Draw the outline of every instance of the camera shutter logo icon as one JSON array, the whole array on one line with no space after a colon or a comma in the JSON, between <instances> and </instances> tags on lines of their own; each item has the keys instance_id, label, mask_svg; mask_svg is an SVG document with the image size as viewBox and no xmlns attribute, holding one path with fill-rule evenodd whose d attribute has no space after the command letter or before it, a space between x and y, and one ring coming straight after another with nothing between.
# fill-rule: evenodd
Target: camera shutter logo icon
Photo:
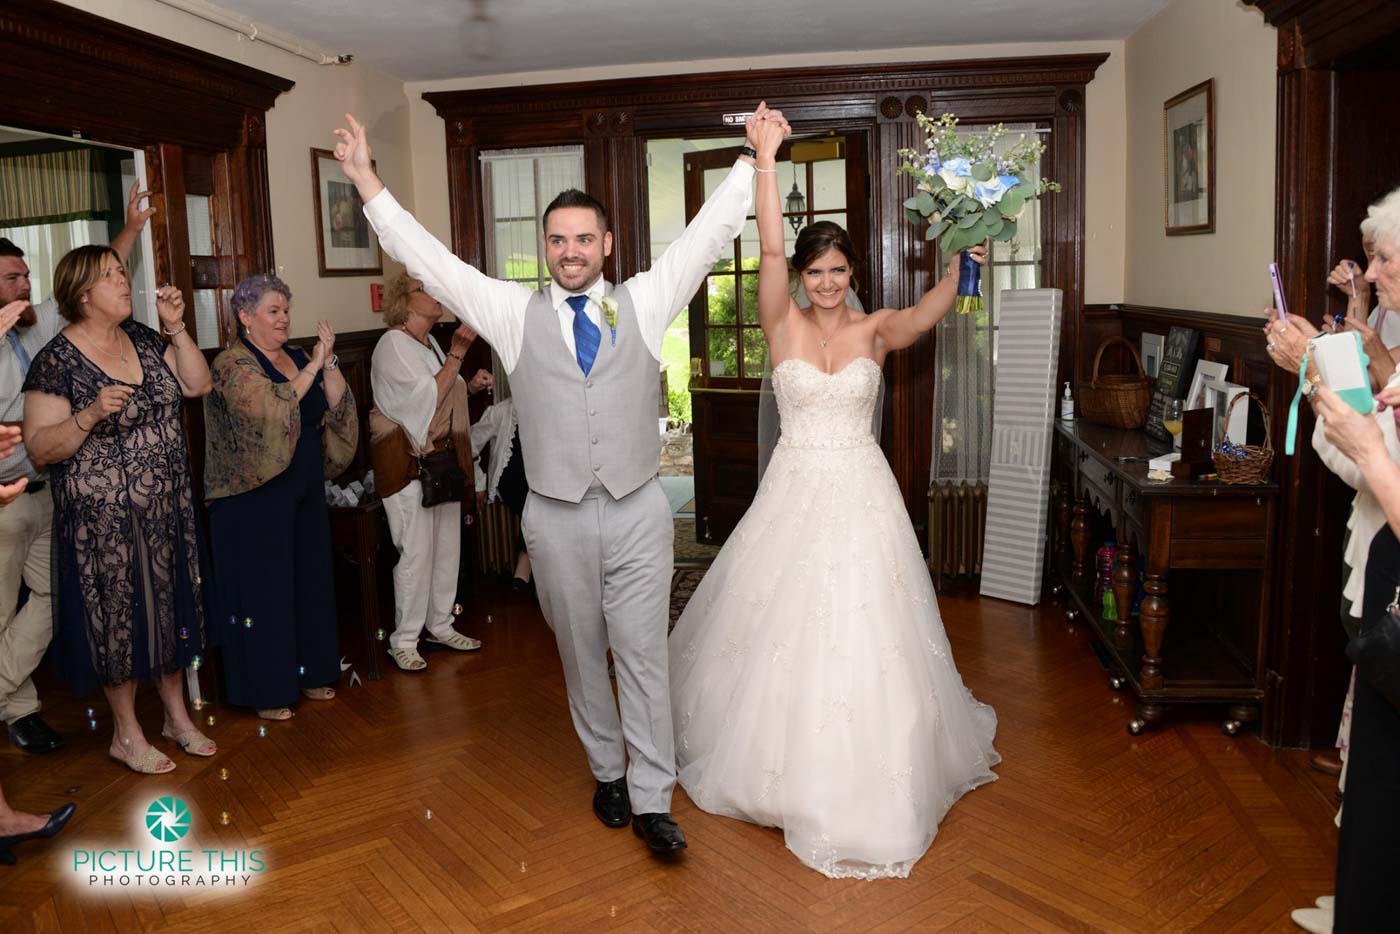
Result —
<instances>
[{"instance_id":1,"label":"camera shutter logo icon","mask_svg":"<svg viewBox=\"0 0 1400 934\"><path fill-rule=\"evenodd\" d=\"M185 837L191 827L191 814L189 808L181 799L171 796L164 796L153 801L146 811L145 822L147 829L156 840L163 843L174 843Z\"/></svg>"}]
</instances>

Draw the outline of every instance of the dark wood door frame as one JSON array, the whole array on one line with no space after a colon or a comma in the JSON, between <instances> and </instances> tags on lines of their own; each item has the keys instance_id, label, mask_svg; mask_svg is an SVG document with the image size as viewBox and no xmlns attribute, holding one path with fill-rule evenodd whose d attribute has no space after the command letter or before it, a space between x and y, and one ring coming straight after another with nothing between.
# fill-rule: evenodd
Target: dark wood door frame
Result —
<instances>
[{"instance_id":1,"label":"dark wood door frame","mask_svg":"<svg viewBox=\"0 0 1400 934\"><path fill-rule=\"evenodd\" d=\"M921 143L915 112L956 112L965 123L1034 122L1052 129L1041 171L1064 184L1064 192L1049 196L1044 214L1045 284L1065 291L1065 310L1059 379L1076 378L1074 353L1082 310L1084 222L1085 89L1106 53L1009 59L729 72L429 93L423 95L445 121L453 250L478 267L484 262L484 230L478 156L485 150L523 146L583 145L587 189L608 206L621 235L605 273L616 282L642 269L647 253L646 146L647 139L734 135L736 127L723 125L723 114L750 111L760 98L782 109L798 133L867 131L872 178L868 265L874 306L907 306L932 285L933 253L903 215L902 202L912 191L908 178L897 174L897 149ZM893 358L887 369L891 464L917 528L924 529L932 440L933 338L929 336Z\"/></svg>"}]
</instances>

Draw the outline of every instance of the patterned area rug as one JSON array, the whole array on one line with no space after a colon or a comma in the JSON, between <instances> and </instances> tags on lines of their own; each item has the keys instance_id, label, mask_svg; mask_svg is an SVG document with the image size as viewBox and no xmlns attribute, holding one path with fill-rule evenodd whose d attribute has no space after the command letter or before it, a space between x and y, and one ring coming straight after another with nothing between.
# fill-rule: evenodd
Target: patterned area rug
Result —
<instances>
[{"instance_id":1,"label":"patterned area rug","mask_svg":"<svg viewBox=\"0 0 1400 934\"><path fill-rule=\"evenodd\" d=\"M668 634L675 626L683 610L705 574L705 569L697 568L682 568L674 571L671 590L670 605L670 616L668 628Z\"/></svg>"},{"instance_id":2,"label":"patterned area rug","mask_svg":"<svg viewBox=\"0 0 1400 934\"><path fill-rule=\"evenodd\" d=\"M678 566L708 565L720 551L718 546L702 544L696 541L696 521L692 519L673 519L675 536L674 545L674 559Z\"/></svg>"}]
</instances>

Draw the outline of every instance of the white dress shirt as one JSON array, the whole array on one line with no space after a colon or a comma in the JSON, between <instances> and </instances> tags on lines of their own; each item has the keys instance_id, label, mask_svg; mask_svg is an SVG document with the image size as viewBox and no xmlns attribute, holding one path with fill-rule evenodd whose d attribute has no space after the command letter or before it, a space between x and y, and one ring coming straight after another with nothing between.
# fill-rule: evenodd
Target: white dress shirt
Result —
<instances>
[{"instance_id":1,"label":"white dress shirt","mask_svg":"<svg viewBox=\"0 0 1400 934\"><path fill-rule=\"evenodd\" d=\"M386 253L406 266L410 275L423 281L424 289L486 339L494 349L508 374L513 371L519 359L524 331L524 310L534 291L523 284L492 279L461 260L417 222L385 188L363 207ZM626 281L646 346L659 363L665 330L695 293L723 249L739 234L752 202L753 166L740 160L680 235L647 270ZM584 311L602 330L601 300L605 286L601 277L586 289L572 294L552 282L550 295L559 315L561 334L569 353L574 355L573 310L564 300L571 295L586 294L591 298Z\"/></svg>"},{"instance_id":2,"label":"white dress shirt","mask_svg":"<svg viewBox=\"0 0 1400 934\"><path fill-rule=\"evenodd\" d=\"M23 395L24 369L7 335L0 339L0 422L19 422L23 420ZM34 306L36 321L31 327L15 330L32 363L43 347L59 333L65 322L60 318L55 300L51 298ZM11 483L23 477L33 480L40 476L21 442L9 456L0 461L0 483Z\"/></svg>"}]
</instances>

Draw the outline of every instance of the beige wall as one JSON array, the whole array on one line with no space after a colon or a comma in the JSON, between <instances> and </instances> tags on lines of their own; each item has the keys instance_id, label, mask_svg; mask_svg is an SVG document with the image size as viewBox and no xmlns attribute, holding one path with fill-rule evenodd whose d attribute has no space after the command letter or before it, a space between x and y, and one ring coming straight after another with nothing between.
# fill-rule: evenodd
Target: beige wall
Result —
<instances>
[{"instance_id":1,"label":"beige wall","mask_svg":"<svg viewBox=\"0 0 1400 934\"><path fill-rule=\"evenodd\" d=\"M320 66L150 0L63 0L69 4L122 23L297 82L295 88L278 98L267 120L269 176L275 256L279 270L294 292L292 334L297 337L314 333L316 319L326 318L341 332L382 327L379 316L369 310L369 283L381 280L377 277L320 278L317 274L309 148L333 148L332 130L340 124L347 109L366 121L372 132L379 168L387 183L399 191L407 204L412 205L411 165L408 158L409 122L402 82L364 65Z\"/></svg>"},{"instance_id":2,"label":"beige wall","mask_svg":"<svg viewBox=\"0 0 1400 934\"><path fill-rule=\"evenodd\" d=\"M949 47L931 47L795 56L772 56L759 59L731 59L587 68L431 82L410 82L405 87L410 113L413 198L419 220L446 242L450 239L444 123L420 96L425 91L511 86L713 71L1020 56L1106 52L1110 55L1086 90L1086 302L1120 302L1124 295L1124 202L1126 170L1124 146L1126 105L1125 100L1124 43L1117 41L1093 42L1018 44Z\"/></svg>"},{"instance_id":3,"label":"beige wall","mask_svg":"<svg viewBox=\"0 0 1400 934\"><path fill-rule=\"evenodd\" d=\"M1127 248L1124 275L1124 299L1127 303L1233 314L1262 314L1271 300L1266 266L1273 258L1275 159L1276 30L1266 25L1260 13L1233 0L1176 0L1127 40ZM1216 230L1213 234L1167 237L1164 232L1163 105L1169 98L1209 78L1215 79L1216 153Z\"/></svg>"}]
</instances>

